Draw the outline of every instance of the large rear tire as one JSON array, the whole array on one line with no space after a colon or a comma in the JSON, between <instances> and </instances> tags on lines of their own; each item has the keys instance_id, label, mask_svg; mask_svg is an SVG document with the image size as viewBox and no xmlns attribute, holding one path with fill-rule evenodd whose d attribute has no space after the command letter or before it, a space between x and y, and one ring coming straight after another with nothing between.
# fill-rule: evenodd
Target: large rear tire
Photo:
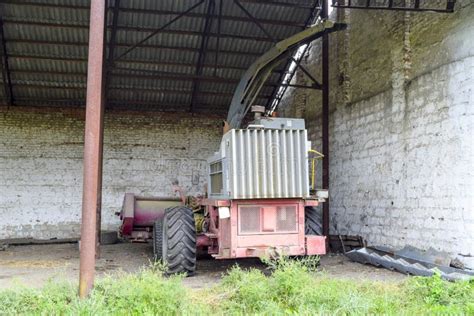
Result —
<instances>
[{"instance_id":1,"label":"large rear tire","mask_svg":"<svg viewBox=\"0 0 474 316\"><path fill-rule=\"evenodd\" d=\"M305 234L308 235L322 235L322 215L320 211L316 208L314 207L308 206L306 207L305 208Z\"/></svg>"},{"instance_id":2,"label":"large rear tire","mask_svg":"<svg viewBox=\"0 0 474 316\"><path fill-rule=\"evenodd\" d=\"M155 261L159 261L163 259L163 243L164 239L163 232L163 219L159 219L155 221L153 229L153 247L154 259Z\"/></svg>"},{"instance_id":3,"label":"large rear tire","mask_svg":"<svg viewBox=\"0 0 474 316\"><path fill-rule=\"evenodd\" d=\"M194 274L196 267L196 235L193 211L189 208L184 206L178 206L166 209L163 221L163 243L162 256L163 260L167 265L167 273L170 274L184 273L188 276Z\"/></svg>"}]
</instances>

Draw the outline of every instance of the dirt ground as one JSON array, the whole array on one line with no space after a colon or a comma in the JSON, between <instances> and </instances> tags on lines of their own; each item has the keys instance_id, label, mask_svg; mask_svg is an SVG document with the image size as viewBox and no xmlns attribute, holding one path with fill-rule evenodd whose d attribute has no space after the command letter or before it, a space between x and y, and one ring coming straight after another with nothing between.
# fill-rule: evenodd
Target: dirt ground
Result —
<instances>
[{"instance_id":1,"label":"dirt ground","mask_svg":"<svg viewBox=\"0 0 474 316\"><path fill-rule=\"evenodd\" d=\"M11 246L0 252L0 289L10 288L15 285L23 285L31 287L40 287L50 280L67 280L75 282L78 278L79 268L79 253L77 244L52 244L46 245ZM101 257L98 261L96 267L99 277L105 274L111 274L123 271L133 273L151 264L152 245L143 244L119 243L114 245L105 245L101 247ZM326 255L321 258L321 269L331 277L365 280L374 280L392 282L403 280L406 276L396 272L352 262L343 255ZM196 275L185 279L184 283L189 287L198 288L209 286L219 281L223 273L237 263L244 268L254 267L262 270L266 267L257 259L231 260L215 260L211 258L198 259L197 271Z\"/></svg>"}]
</instances>

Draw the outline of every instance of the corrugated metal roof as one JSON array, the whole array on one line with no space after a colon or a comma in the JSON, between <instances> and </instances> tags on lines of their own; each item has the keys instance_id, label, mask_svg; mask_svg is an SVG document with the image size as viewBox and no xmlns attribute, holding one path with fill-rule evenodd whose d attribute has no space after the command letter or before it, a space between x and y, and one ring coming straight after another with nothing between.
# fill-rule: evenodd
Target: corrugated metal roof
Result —
<instances>
[{"instance_id":1,"label":"corrugated metal roof","mask_svg":"<svg viewBox=\"0 0 474 316\"><path fill-rule=\"evenodd\" d=\"M231 0L215 0L216 5L209 34L203 34L209 0L205 0L202 4L125 56L115 61L110 71L108 87L114 93L109 93L108 107L149 110L187 111L191 109L193 91L198 87L193 110L201 112L225 114L239 79L252 62L274 44L251 18ZM86 0L0 0L6 49L15 104L38 106L84 106L85 100L88 42L89 8L90 2ZM198 2L198 0L121 0L120 5L114 51L114 58L118 58L128 48ZM319 2L315 0L274 0L270 1L240 0L241 5L277 40L285 38L301 30ZM257 102L267 104L279 82L283 69L283 64L269 79ZM197 71L203 36L210 36L201 71ZM112 23L115 1L110 0L108 15L108 52L112 31ZM0 98L8 103L7 88L1 79ZM218 28L219 3L223 3L220 28Z\"/></svg>"}]
</instances>

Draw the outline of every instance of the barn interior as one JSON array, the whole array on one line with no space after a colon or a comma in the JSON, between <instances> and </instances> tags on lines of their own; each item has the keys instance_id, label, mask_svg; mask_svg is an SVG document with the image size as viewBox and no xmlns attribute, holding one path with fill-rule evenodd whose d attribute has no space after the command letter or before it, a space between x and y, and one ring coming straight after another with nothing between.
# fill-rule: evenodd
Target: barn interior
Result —
<instances>
[{"instance_id":1,"label":"barn interior","mask_svg":"<svg viewBox=\"0 0 474 316\"><path fill-rule=\"evenodd\" d=\"M34 269L39 281L67 266L67 274L77 276L79 257L78 241L88 237L89 256L80 260L97 260L102 270L126 267L129 256L138 258L136 266L148 263L150 246L127 244L96 249L95 240L103 232L117 232L121 223L118 216L125 194L177 197L172 183L177 180L187 195L203 195L207 181L207 159L217 151L222 137L222 121L226 119L235 89L248 67L277 43L326 19L347 25L347 29L329 34L298 48L272 71L254 102L285 117L305 119L309 140L325 157L316 166L316 186L329 190L329 198L320 208L322 232L334 248L346 252L356 243L393 249L412 248L446 257L463 269L474 269L474 123L474 3L469 0L404 1L250 0L182 0L178 1L84 0L0 0L0 32L2 65L0 123L0 278L12 281L19 278L27 281ZM326 266L357 271L352 262L328 257ZM360 275L374 274L389 278L398 276L374 270ZM24 256L25 249L38 257ZM43 256L49 252L53 260Z\"/></svg>"}]
</instances>

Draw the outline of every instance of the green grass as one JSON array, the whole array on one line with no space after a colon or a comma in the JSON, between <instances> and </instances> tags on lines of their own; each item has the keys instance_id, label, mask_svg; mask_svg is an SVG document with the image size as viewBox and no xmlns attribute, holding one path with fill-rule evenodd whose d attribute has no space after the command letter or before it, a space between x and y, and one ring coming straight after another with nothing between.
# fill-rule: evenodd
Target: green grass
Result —
<instances>
[{"instance_id":1,"label":"green grass","mask_svg":"<svg viewBox=\"0 0 474 316\"><path fill-rule=\"evenodd\" d=\"M474 315L474 281L467 281L452 283L443 281L439 275L430 278L414 277L400 283L364 282L331 278L320 272L313 272L315 260L282 260L269 263L275 271L269 276L265 276L261 271L253 269L246 271L236 266L225 276L220 284L206 290L195 290L184 287L180 276L165 278L157 267L153 267L137 274L124 274L99 280L89 298L83 300L77 299L77 288L69 284L50 283L42 289L18 288L0 292L0 314L11 315L139 315L200 315L204 314L237 315L250 314L273 315L365 315L369 314L406 315L436 314L441 315Z\"/></svg>"}]
</instances>

